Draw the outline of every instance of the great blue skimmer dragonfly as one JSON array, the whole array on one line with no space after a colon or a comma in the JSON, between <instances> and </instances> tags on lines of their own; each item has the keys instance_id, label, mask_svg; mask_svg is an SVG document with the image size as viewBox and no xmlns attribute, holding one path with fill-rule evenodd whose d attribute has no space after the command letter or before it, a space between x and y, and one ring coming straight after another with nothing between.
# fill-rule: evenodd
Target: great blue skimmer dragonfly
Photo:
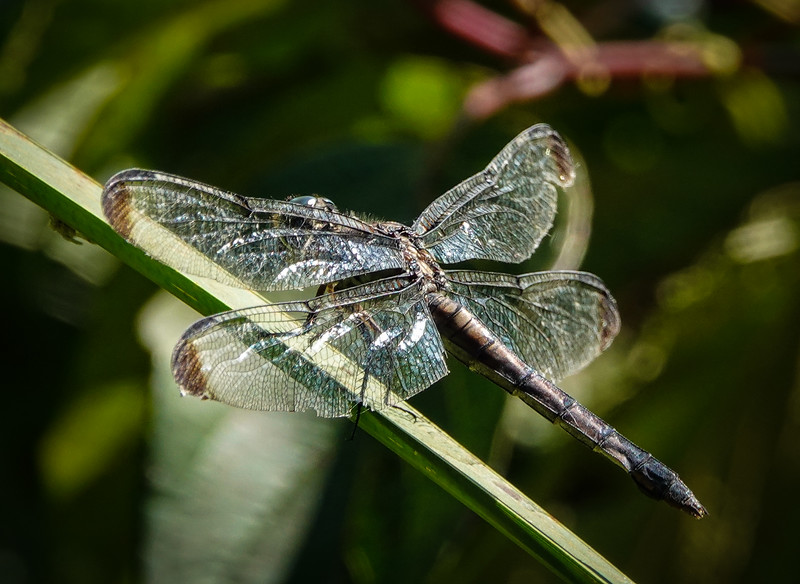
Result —
<instances>
[{"instance_id":1,"label":"great blue skimmer dragonfly","mask_svg":"<svg viewBox=\"0 0 800 584\"><path fill-rule=\"evenodd\" d=\"M225 312L200 320L184 333L173 355L173 372L182 392L254 410L315 411L322 417L350 415L354 405L377 409L396 405L446 376L445 349L587 445L623 467L645 493L701 518L707 511L676 474L552 383L587 364L611 343L621 325L615 301L598 277L585 272L553 271L517 275L443 268L439 265L479 259L516 263L527 259L550 230L556 210L558 189L572 185L575 170L568 148L558 134L546 125L536 125L518 135L481 171L434 200L410 227L394 222L371 222L340 212L328 198L305 196L286 201L248 198L187 179L158 172L130 169L113 176L105 186L102 205L109 222L123 237L172 266L203 277L205 260L152 237L153 225L166 236L180 239L224 269L214 278L261 292L321 286L317 295L308 301L284 302Z\"/></svg>"}]
</instances>

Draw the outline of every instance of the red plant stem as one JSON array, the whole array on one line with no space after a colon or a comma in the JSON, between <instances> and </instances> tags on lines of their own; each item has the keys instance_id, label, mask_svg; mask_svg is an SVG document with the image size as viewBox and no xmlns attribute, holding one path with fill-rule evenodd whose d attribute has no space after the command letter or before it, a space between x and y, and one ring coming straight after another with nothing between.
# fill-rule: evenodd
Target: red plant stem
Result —
<instances>
[{"instance_id":1,"label":"red plant stem","mask_svg":"<svg viewBox=\"0 0 800 584\"><path fill-rule=\"evenodd\" d=\"M421 2L437 23L454 34L493 53L506 57L517 58L524 52L529 43L529 35L524 27L480 5L468 0L435 0L431 2Z\"/></svg>"},{"instance_id":2,"label":"red plant stem","mask_svg":"<svg viewBox=\"0 0 800 584\"><path fill-rule=\"evenodd\" d=\"M531 100L551 92L569 80L594 77L602 79L650 76L679 77L703 77L713 73L696 44L659 41L630 41L608 42L582 47L560 47L544 37L534 37L522 26L470 0L417 0L417 4L427 11L438 24L450 32L491 53L517 61L523 64L505 76L492 79L475 87L466 98L465 111L469 117L484 118L513 102Z\"/></svg>"}]
</instances>

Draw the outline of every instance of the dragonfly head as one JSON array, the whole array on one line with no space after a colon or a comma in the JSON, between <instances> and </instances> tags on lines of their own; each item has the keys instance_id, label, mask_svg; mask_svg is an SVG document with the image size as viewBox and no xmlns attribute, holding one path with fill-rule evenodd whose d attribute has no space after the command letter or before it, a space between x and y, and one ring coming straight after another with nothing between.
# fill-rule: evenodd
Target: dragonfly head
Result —
<instances>
[{"instance_id":1,"label":"dragonfly head","mask_svg":"<svg viewBox=\"0 0 800 584\"><path fill-rule=\"evenodd\" d=\"M333 201L327 198L314 195L306 195L292 198L289 202L323 210L335 212L339 212Z\"/></svg>"}]
</instances>

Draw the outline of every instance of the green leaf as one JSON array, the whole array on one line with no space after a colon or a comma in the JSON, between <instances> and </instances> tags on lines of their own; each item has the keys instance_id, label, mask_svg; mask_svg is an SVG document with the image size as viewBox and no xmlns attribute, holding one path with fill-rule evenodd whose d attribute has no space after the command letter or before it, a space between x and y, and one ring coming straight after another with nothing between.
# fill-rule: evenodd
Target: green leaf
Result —
<instances>
[{"instance_id":1,"label":"green leaf","mask_svg":"<svg viewBox=\"0 0 800 584\"><path fill-rule=\"evenodd\" d=\"M361 416L361 425L364 429L564 579L577 582L630 582L627 577L513 486L413 408L404 403L403 407ZM154 260L125 242L104 220L100 205L101 187L90 178L30 140L0 119L0 180L47 210L58 220L73 228L82 236L106 249L191 306L206 314L232 307L254 305L264 302L263 298L250 291L238 291L206 279L188 277Z\"/></svg>"}]
</instances>

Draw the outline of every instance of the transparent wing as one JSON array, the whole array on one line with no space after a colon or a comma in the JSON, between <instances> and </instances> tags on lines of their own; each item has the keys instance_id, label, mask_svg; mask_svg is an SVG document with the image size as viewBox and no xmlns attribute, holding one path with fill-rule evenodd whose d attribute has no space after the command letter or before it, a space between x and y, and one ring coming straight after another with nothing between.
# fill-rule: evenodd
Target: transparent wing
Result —
<instances>
[{"instance_id":1,"label":"transparent wing","mask_svg":"<svg viewBox=\"0 0 800 584\"><path fill-rule=\"evenodd\" d=\"M557 188L571 185L574 179L574 166L567 146L558 134L547 125L541 124L525 130L504 148L483 171L464 181L434 201L417 219L413 228L436 259L444 263L454 263L470 259L486 259L516 263L528 259L552 225L557 205Z\"/></svg>"},{"instance_id":2,"label":"transparent wing","mask_svg":"<svg viewBox=\"0 0 800 584\"><path fill-rule=\"evenodd\" d=\"M425 389L447 373L442 342L417 285L400 278L391 278L316 297L306 302L288 302L223 313L201 320L185 332L173 355L173 372L183 392L248 409L278 411L300 411L314 409L320 417L346 416L356 402L375 409L393 405Z\"/></svg>"},{"instance_id":3,"label":"transparent wing","mask_svg":"<svg viewBox=\"0 0 800 584\"><path fill-rule=\"evenodd\" d=\"M257 291L297 289L343 279L368 272L403 267L403 261L396 240L375 232L370 225L350 216L293 202L247 198L194 181L162 173L134 169L118 173L107 182L103 196L103 209L112 226L125 238L171 266L195 275L210 276L229 284L237 284L236 278ZM201 257L183 252L167 241L163 230L151 228L154 223L164 227L230 273L236 279L228 279L219 273L207 274Z\"/></svg>"},{"instance_id":4,"label":"transparent wing","mask_svg":"<svg viewBox=\"0 0 800 584\"><path fill-rule=\"evenodd\" d=\"M608 347L619 330L620 320L616 303L600 279L590 273L563 271L540 272L519 276L497 273L469 271L447 271L447 277L451 284L448 292L457 301L476 315L525 361L551 379L557 380L575 372L587 364Z\"/></svg>"}]
</instances>

